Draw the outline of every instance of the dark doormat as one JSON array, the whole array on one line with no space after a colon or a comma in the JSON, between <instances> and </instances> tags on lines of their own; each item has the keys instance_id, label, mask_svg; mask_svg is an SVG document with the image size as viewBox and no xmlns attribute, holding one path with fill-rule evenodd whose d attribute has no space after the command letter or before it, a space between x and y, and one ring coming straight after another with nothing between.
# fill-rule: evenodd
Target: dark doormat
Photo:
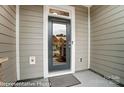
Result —
<instances>
[{"instance_id":1,"label":"dark doormat","mask_svg":"<svg viewBox=\"0 0 124 93\"><path fill-rule=\"evenodd\" d=\"M81 83L76 77L71 74L66 75L59 76L51 77L47 78L49 79L49 83L50 87L66 87L73 86L78 84L82 84Z\"/></svg>"}]
</instances>

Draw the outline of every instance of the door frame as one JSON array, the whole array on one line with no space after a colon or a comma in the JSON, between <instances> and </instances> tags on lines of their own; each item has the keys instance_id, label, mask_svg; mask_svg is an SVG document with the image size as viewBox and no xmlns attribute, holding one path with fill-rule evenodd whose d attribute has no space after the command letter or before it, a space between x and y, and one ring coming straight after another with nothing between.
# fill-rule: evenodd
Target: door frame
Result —
<instances>
[{"instance_id":1,"label":"door frame","mask_svg":"<svg viewBox=\"0 0 124 93\"><path fill-rule=\"evenodd\" d=\"M46 5L44 6L43 7L43 74L44 78L55 76L67 74L76 72L75 71L75 8L73 6L61 5L53 5L55 6L51 5L53 6L48 5L48 6ZM52 16L60 18L70 19L71 21L71 40L73 43L71 47L71 54L70 54L71 56L70 65L71 63L70 70L66 70L60 71L49 73L48 70L48 16ZM64 11L69 12L69 16L68 17L57 15L50 14L49 11L50 8L56 9Z\"/></svg>"}]
</instances>

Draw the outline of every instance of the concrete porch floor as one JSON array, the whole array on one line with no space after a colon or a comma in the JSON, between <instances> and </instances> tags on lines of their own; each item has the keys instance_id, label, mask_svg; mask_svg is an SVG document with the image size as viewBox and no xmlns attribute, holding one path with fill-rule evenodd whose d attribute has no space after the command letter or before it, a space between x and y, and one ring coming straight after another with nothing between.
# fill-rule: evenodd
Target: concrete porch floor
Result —
<instances>
[{"instance_id":1,"label":"concrete porch floor","mask_svg":"<svg viewBox=\"0 0 124 93\"><path fill-rule=\"evenodd\" d=\"M85 70L87 71L83 71L77 72L73 74L73 75L82 83L74 86L71 87L120 87L111 81L109 80L108 80L93 72L89 70ZM26 82L22 82L20 83L24 85L19 85L20 88L21 87L28 87L29 86L30 87L34 84L32 83L37 83L37 87L49 87L49 83L48 79L35 79L37 80L33 79L35 80L24 81ZM18 88L18 85L16 85L17 86Z\"/></svg>"},{"instance_id":2,"label":"concrete porch floor","mask_svg":"<svg viewBox=\"0 0 124 93\"><path fill-rule=\"evenodd\" d=\"M89 70L85 70L87 71L82 71L75 73L74 74L75 77L77 77L77 79L82 83L78 85L73 86L76 87L120 87L111 81L109 80L108 80L97 74Z\"/></svg>"}]
</instances>

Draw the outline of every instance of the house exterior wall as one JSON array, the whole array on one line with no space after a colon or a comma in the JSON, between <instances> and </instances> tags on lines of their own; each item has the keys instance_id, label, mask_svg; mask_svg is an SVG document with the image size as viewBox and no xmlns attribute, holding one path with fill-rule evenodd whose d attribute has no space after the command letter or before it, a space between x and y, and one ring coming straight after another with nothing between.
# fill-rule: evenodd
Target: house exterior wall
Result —
<instances>
[{"instance_id":1,"label":"house exterior wall","mask_svg":"<svg viewBox=\"0 0 124 93\"><path fill-rule=\"evenodd\" d=\"M21 79L26 79L30 78L43 77L43 6L32 6L34 5L28 6L22 6L21 4L20 9L20 75ZM76 61L76 71L87 69L87 64L88 56L87 52L88 40L88 22L87 24L88 18L88 10L86 7L80 6L74 6L75 8L75 12L76 20L75 18L76 24ZM34 65L30 65L29 62L29 56L36 56L36 64ZM83 62L80 62L80 58L84 59L83 60Z\"/></svg>"},{"instance_id":2,"label":"house exterior wall","mask_svg":"<svg viewBox=\"0 0 124 93\"><path fill-rule=\"evenodd\" d=\"M20 28L19 26L20 30L19 32L20 36L20 46L19 44L20 48L19 48L20 50L20 79L26 79L31 78L42 77L43 75L43 6L32 6L34 5L28 6L22 6L21 4L20 9ZM34 65L30 65L29 62L29 57L31 56L35 56L36 58L36 64Z\"/></svg>"},{"instance_id":3,"label":"house exterior wall","mask_svg":"<svg viewBox=\"0 0 124 93\"><path fill-rule=\"evenodd\" d=\"M83 69L88 69L88 8L86 7L77 5L76 7L75 5L75 34L76 44L75 49L76 47L75 52L75 67L76 71L85 70ZM80 58L82 58L82 62L80 62Z\"/></svg>"},{"instance_id":4,"label":"house exterior wall","mask_svg":"<svg viewBox=\"0 0 124 93\"><path fill-rule=\"evenodd\" d=\"M7 82L11 82L16 81L16 6L12 6L2 5L0 7L0 57L8 57L8 61L3 63L0 68L0 79L2 79L2 81Z\"/></svg>"},{"instance_id":5,"label":"house exterior wall","mask_svg":"<svg viewBox=\"0 0 124 93\"><path fill-rule=\"evenodd\" d=\"M91 69L95 70L95 71L104 75L108 77L110 77L116 80L116 81L124 84L124 6L117 6L119 5L114 6L110 5L112 6L95 6L91 7ZM120 78L119 82L118 79L118 78Z\"/></svg>"}]
</instances>

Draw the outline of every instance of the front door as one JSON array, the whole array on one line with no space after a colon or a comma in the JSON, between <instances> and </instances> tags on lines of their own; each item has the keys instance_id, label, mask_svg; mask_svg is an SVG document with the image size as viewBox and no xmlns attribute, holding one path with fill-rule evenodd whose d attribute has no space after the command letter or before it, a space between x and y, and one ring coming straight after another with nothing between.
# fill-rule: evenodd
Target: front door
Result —
<instances>
[{"instance_id":1,"label":"front door","mask_svg":"<svg viewBox=\"0 0 124 93\"><path fill-rule=\"evenodd\" d=\"M48 33L49 31L48 39L48 43L49 51L48 49L49 64L48 62L49 68L49 72L53 71L57 71L62 70L70 69L70 64L71 54L70 56L71 48L71 28L70 21L69 19L65 19L53 17L49 17L48 20L49 21L48 24Z\"/></svg>"}]
</instances>

